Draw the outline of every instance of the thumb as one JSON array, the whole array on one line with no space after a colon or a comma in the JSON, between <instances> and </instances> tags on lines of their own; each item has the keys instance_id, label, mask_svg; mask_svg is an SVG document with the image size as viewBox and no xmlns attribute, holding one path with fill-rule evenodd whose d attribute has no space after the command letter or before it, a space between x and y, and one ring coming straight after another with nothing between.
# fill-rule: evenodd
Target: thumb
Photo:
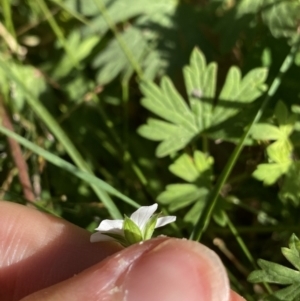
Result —
<instances>
[{"instance_id":1,"label":"thumb","mask_svg":"<svg viewBox=\"0 0 300 301\"><path fill-rule=\"evenodd\" d=\"M194 301L238 301L240 297L231 294L225 269L216 254L205 246L198 243L186 240L160 237L132 246L117 253L72 278L26 297L23 301L35 301L39 300L50 301L98 300L115 301L119 300L136 301L151 301L155 300L172 301L180 301L185 300Z\"/></svg>"}]
</instances>

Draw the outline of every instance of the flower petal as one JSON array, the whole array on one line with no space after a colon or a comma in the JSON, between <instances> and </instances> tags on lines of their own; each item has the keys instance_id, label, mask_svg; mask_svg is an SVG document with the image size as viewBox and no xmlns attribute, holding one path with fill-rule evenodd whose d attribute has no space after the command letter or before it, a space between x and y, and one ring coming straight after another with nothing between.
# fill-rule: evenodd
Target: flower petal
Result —
<instances>
[{"instance_id":1,"label":"flower petal","mask_svg":"<svg viewBox=\"0 0 300 301\"><path fill-rule=\"evenodd\" d=\"M174 222L176 220L176 216L164 216L166 217L161 217L157 219L157 220L155 228L161 227L167 224Z\"/></svg>"},{"instance_id":2,"label":"flower petal","mask_svg":"<svg viewBox=\"0 0 300 301\"><path fill-rule=\"evenodd\" d=\"M109 236L103 234L99 232L95 233L93 233L90 238L90 242L94 242L105 241L115 241L115 239Z\"/></svg>"},{"instance_id":3,"label":"flower petal","mask_svg":"<svg viewBox=\"0 0 300 301\"><path fill-rule=\"evenodd\" d=\"M122 229L123 227L123 220L103 220L98 227L98 228L95 229L96 231L105 232L119 233Z\"/></svg>"},{"instance_id":4,"label":"flower petal","mask_svg":"<svg viewBox=\"0 0 300 301\"><path fill-rule=\"evenodd\" d=\"M150 206L143 206L141 207L133 213L130 217L131 220L143 231L146 224L150 218L157 209L158 205L156 203Z\"/></svg>"}]
</instances>

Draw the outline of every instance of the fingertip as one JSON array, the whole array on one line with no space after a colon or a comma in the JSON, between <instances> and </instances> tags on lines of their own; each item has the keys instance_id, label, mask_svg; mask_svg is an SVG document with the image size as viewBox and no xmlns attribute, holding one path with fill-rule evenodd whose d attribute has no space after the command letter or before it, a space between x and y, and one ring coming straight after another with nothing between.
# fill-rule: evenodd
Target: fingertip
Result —
<instances>
[{"instance_id":1,"label":"fingertip","mask_svg":"<svg viewBox=\"0 0 300 301\"><path fill-rule=\"evenodd\" d=\"M118 281L119 286L121 289L124 297L131 301L136 301L140 300L147 301L153 300L176 301L184 300L195 301L205 300L206 301L229 301L229 285L227 276L224 268L219 258L214 252L203 245L195 242L181 239L168 239L140 257L137 261L132 264L130 268Z\"/></svg>"},{"instance_id":2,"label":"fingertip","mask_svg":"<svg viewBox=\"0 0 300 301\"><path fill-rule=\"evenodd\" d=\"M178 301L186 300L193 301L230 301L230 292L228 280L225 269L217 255L205 246L198 243L186 240L169 238L157 238L130 247L110 257L73 278L34 295L25 301L37 300L42 296L44 301L51 300L57 300L72 301L76 295L77 300L99 300L116 301L120 300L135 301L151 301L149 300Z\"/></svg>"}]
</instances>

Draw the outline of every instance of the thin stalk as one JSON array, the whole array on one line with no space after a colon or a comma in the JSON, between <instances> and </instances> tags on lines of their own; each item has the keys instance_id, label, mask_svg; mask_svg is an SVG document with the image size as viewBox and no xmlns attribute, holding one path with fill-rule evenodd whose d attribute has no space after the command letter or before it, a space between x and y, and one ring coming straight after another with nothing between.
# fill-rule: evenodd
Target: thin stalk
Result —
<instances>
[{"instance_id":1,"label":"thin stalk","mask_svg":"<svg viewBox=\"0 0 300 301\"><path fill-rule=\"evenodd\" d=\"M65 50L75 68L79 68L79 64L73 53L73 52L69 47L63 33L60 28L55 19L51 13L51 12L44 1L45 0L37 0L37 2L41 9L45 15L50 26L57 37L59 41Z\"/></svg>"},{"instance_id":2,"label":"thin stalk","mask_svg":"<svg viewBox=\"0 0 300 301\"><path fill-rule=\"evenodd\" d=\"M143 186L147 187L148 183L148 182L142 171L139 166L135 162L131 154L126 148L126 142L124 146L124 144L119 138L114 128L114 124L113 123L106 114L101 105L97 108L97 109L101 116L104 121L104 123L109 134L113 141L112 141L116 149L120 156L123 156L123 162L121 163L128 164L140 182Z\"/></svg>"},{"instance_id":3,"label":"thin stalk","mask_svg":"<svg viewBox=\"0 0 300 301\"><path fill-rule=\"evenodd\" d=\"M2 8L4 19L4 23L6 28L11 35L15 40L16 36L16 35L12 18L11 8L10 4L10 0L2 0Z\"/></svg>"},{"instance_id":4,"label":"thin stalk","mask_svg":"<svg viewBox=\"0 0 300 301\"><path fill-rule=\"evenodd\" d=\"M223 213L225 216L228 227L238 243L240 247L244 253L248 260L251 264L254 269L256 269L258 268L255 262L255 261L246 245L243 240L238 231L230 219L225 211L223 211Z\"/></svg>"},{"instance_id":5,"label":"thin stalk","mask_svg":"<svg viewBox=\"0 0 300 301\"><path fill-rule=\"evenodd\" d=\"M111 18L107 10L105 5L102 0L94 0L95 3L98 7L106 22L113 33L120 47L123 51L128 60L137 74L140 79L144 78L143 77L143 74L142 69L139 64L137 60L135 58L129 47L128 47L119 33L117 28L114 22Z\"/></svg>"},{"instance_id":6,"label":"thin stalk","mask_svg":"<svg viewBox=\"0 0 300 301\"><path fill-rule=\"evenodd\" d=\"M232 222L224 210L223 213L224 214L226 218L227 224L230 230L231 231L240 247L249 261L254 269L258 269L258 267L248 248L247 247L239 233ZM272 294L273 292L271 288L268 283L263 282L263 284L269 294Z\"/></svg>"},{"instance_id":7,"label":"thin stalk","mask_svg":"<svg viewBox=\"0 0 300 301\"><path fill-rule=\"evenodd\" d=\"M246 293L245 292L246 290L241 283L240 279L237 279L235 275L231 273L231 271L227 269L227 273L231 284L236 287L235 291L239 292L242 295L242 294L246 294L248 295L244 295L243 297L247 298L248 301L255 301L255 299L250 295Z\"/></svg>"},{"instance_id":8,"label":"thin stalk","mask_svg":"<svg viewBox=\"0 0 300 301\"><path fill-rule=\"evenodd\" d=\"M28 104L38 117L42 120L57 139L63 146L69 155L75 163L81 170L92 174L92 171L81 155L76 148L70 139L52 116L45 108L38 99L35 98L32 94L25 86L21 80L15 75L4 60L0 57L0 66L4 71L7 76L18 85L23 92L26 98ZM107 208L109 212L113 218L122 218L122 216L115 204L108 194L99 187L92 184L91 186L98 197L103 203Z\"/></svg>"},{"instance_id":9,"label":"thin stalk","mask_svg":"<svg viewBox=\"0 0 300 301\"><path fill-rule=\"evenodd\" d=\"M209 154L209 141L206 135L204 134L203 133L202 140L202 150L205 154Z\"/></svg>"},{"instance_id":10,"label":"thin stalk","mask_svg":"<svg viewBox=\"0 0 300 301\"><path fill-rule=\"evenodd\" d=\"M129 112L128 108L129 96L129 77L127 76L125 76L121 83L122 87L122 99L123 117L123 121L124 123L123 134L124 147L125 153L128 149L128 143L129 123Z\"/></svg>"},{"instance_id":11,"label":"thin stalk","mask_svg":"<svg viewBox=\"0 0 300 301\"><path fill-rule=\"evenodd\" d=\"M299 49L300 37L297 42L294 46L292 46L289 53L282 64L278 73L276 77L273 81L267 93L267 94L260 107L249 126L248 126L231 155L218 180L215 187L209 196L205 207L199 218L191 235L189 239L196 240L200 240L202 235L206 228L211 218L211 216L215 207L221 190L228 178L243 148L245 141L249 135L253 125L259 121L264 111L270 100L274 95L278 89L281 83L283 77L285 73L289 70L293 63L295 55Z\"/></svg>"},{"instance_id":12,"label":"thin stalk","mask_svg":"<svg viewBox=\"0 0 300 301\"><path fill-rule=\"evenodd\" d=\"M78 178L93 186L97 185L99 187L105 192L115 196L120 199L127 203L135 208L139 208L140 205L111 186L104 181L89 173L85 171L80 170L75 166L57 156L42 148L13 132L0 125L0 133L1 133L16 140L20 144L34 153L44 158L49 162L58 167L69 172ZM116 216L116 214L111 213L112 216ZM107 209L110 210L110 208Z\"/></svg>"}]
</instances>

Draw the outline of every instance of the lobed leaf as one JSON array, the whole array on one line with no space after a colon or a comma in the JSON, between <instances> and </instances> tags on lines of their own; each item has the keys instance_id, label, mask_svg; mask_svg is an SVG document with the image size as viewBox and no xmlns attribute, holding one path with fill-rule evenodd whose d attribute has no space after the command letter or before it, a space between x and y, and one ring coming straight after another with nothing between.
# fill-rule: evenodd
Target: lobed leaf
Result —
<instances>
[{"instance_id":1,"label":"lobed leaf","mask_svg":"<svg viewBox=\"0 0 300 301\"><path fill-rule=\"evenodd\" d=\"M200 174L195 165L192 158L188 155L186 154L182 154L174 163L169 166L169 170L175 175L179 177L188 182L194 182L200 175Z\"/></svg>"},{"instance_id":2,"label":"lobed leaf","mask_svg":"<svg viewBox=\"0 0 300 301\"><path fill-rule=\"evenodd\" d=\"M198 200L204 200L208 193L208 189L204 187L199 187L193 184L171 184L166 186L166 190L161 193L157 198L158 202L165 205L169 205L169 210L174 211L178 210L187 206Z\"/></svg>"},{"instance_id":3,"label":"lobed leaf","mask_svg":"<svg viewBox=\"0 0 300 301\"><path fill-rule=\"evenodd\" d=\"M290 240L289 248L283 248L282 251L284 255L290 262L293 265L298 269L298 271L293 270L293 269L271 262L262 259L258 260L258 264L261 270L255 270L249 275L248 280L253 283L264 282L274 283L282 285L290 285L287 287L279 290L269 296L265 300L271 300L294 301L299 300L300 296L300 274L299 269L300 265L300 258L299 254L300 248L300 243L298 238L293 234Z\"/></svg>"},{"instance_id":4,"label":"lobed leaf","mask_svg":"<svg viewBox=\"0 0 300 301\"><path fill-rule=\"evenodd\" d=\"M168 77L163 77L160 87L149 81L143 81L140 86L141 91L146 96L142 100L142 105L150 111L173 125L168 127L165 123L154 122L151 118L146 127L142 126L138 131L143 137L153 140L162 141L158 147L156 153L159 158L170 154L183 148L193 139L199 135L205 130L217 125L244 109L245 104L253 101L261 95L264 91L267 72L266 68L258 68L251 70L243 79L240 70L236 67L232 67L227 75L225 83L221 92L216 106L214 105L216 94L217 67L216 63L211 63L207 65L206 60L203 54L199 49L195 48L192 52L189 65L184 68L184 78L189 102L189 106L177 91ZM168 133L163 133L167 127ZM176 132L174 137L170 136Z\"/></svg>"},{"instance_id":5,"label":"lobed leaf","mask_svg":"<svg viewBox=\"0 0 300 301\"><path fill-rule=\"evenodd\" d=\"M275 183L279 178L289 170L290 164L291 163L273 163L271 164L259 164L256 170L252 174L254 178L263 182L264 185L271 185Z\"/></svg>"}]
</instances>

